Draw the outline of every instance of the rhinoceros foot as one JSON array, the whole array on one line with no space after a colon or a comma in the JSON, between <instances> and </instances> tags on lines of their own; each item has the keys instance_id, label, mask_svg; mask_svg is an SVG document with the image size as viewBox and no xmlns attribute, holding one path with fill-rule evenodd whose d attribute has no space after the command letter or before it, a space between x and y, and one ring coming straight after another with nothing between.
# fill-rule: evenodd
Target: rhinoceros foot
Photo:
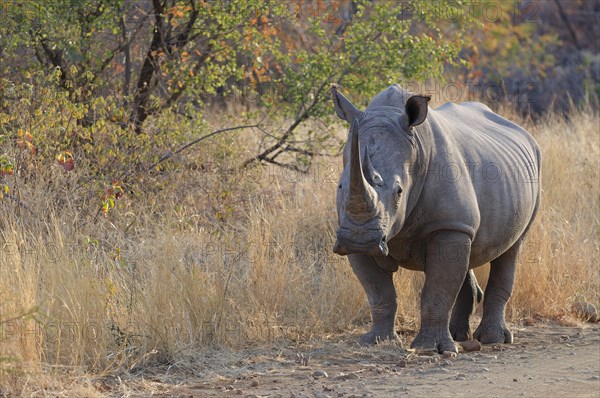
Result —
<instances>
[{"instance_id":1,"label":"rhinoceros foot","mask_svg":"<svg viewBox=\"0 0 600 398\"><path fill-rule=\"evenodd\" d=\"M388 332L384 332L377 330L371 330L371 331L361 336L359 342L362 345L374 345L387 340L398 341L398 337L395 331Z\"/></svg>"},{"instance_id":2,"label":"rhinoceros foot","mask_svg":"<svg viewBox=\"0 0 600 398\"><path fill-rule=\"evenodd\" d=\"M368 333L366 333L360 336L360 345L374 345L386 341L399 341L398 336L394 330L388 331L383 328L374 328Z\"/></svg>"},{"instance_id":3,"label":"rhinoceros foot","mask_svg":"<svg viewBox=\"0 0 600 398\"><path fill-rule=\"evenodd\" d=\"M411 345L412 348L423 351L434 351L439 353L450 352L459 352L446 325L441 327L422 327L420 331L413 341Z\"/></svg>"},{"instance_id":4,"label":"rhinoceros foot","mask_svg":"<svg viewBox=\"0 0 600 398\"><path fill-rule=\"evenodd\" d=\"M483 344L513 343L513 339L512 332L508 328L504 322L496 323L486 322L482 320L481 324L479 326L476 330L473 337Z\"/></svg>"},{"instance_id":5,"label":"rhinoceros foot","mask_svg":"<svg viewBox=\"0 0 600 398\"><path fill-rule=\"evenodd\" d=\"M471 340L473 335L467 319L466 324L465 322L461 323L450 323L450 332L453 340L458 342Z\"/></svg>"}]
</instances>

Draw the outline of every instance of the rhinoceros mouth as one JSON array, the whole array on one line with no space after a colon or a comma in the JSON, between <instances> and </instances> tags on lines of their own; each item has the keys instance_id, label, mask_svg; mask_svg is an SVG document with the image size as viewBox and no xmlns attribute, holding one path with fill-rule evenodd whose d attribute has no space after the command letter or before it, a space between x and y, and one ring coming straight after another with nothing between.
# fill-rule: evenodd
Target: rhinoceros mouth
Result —
<instances>
[{"instance_id":1,"label":"rhinoceros mouth","mask_svg":"<svg viewBox=\"0 0 600 398\"><path fill-rule=\"evenodd\" d=\"M345 228L340 228L337 232L337 238L333 250L337 255L346 255L354 253L376 256L387 256L389 252L386 240L386 236L380 231L370 230L356 230ZM372 236L374 232L378 235L375 239L365 241L361 239L364 235L368 235Z\"/></svg>"}]
</instances>

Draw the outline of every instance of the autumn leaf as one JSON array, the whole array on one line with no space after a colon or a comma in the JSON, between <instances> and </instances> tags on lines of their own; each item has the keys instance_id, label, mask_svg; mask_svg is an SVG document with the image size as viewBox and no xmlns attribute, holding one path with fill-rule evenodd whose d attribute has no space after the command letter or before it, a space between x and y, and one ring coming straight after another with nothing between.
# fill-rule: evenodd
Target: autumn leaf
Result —
<instances>
[{"instance_id":1,"label":"autumn leaf","mask_svg":"<svg viewBox=\"0 0 600 398\"><path fill-rule=\"evenodd\" d=\"M7 175L12 175L13 171L14 171L14 167L11 161L5 156L1 156L0 159L0 177L3 177Z\"/></svg>"},{"instance_id":2,"label":"autumn leaf","mask_svg":"<svg viewBox=\"0 0 600 398\"><path fill-rule=\"evenodd\" d=\"M0 186L0 199L3 199L4 196L9 194L10 191L8 185L3 184L1 185Z\"/></svg>"},{"instance_id":3,"label":"autumn leaf","mask_svg":"<svg viewBox=\"0 0 600 398\"><path fill-rule=\"evenodd\" d=\"M32 134L19 128L17 132L17 145L19 149L24 150L28 150L33 155L37 154L37 149L33 143L33 138Z\"/></svg>"},{"instance_id":4,"label":"autumn leaf","mask_svg":"<svg viewBox=\"0 0 600 398\"><path fill-rule=\"evenodd\" d=\"M56 160L58 161L59 165L61 165L65 171L72 171L74 168L74 161L72 153L68 151L63 151L56 156Z\"/></svg>"}]
</instances>

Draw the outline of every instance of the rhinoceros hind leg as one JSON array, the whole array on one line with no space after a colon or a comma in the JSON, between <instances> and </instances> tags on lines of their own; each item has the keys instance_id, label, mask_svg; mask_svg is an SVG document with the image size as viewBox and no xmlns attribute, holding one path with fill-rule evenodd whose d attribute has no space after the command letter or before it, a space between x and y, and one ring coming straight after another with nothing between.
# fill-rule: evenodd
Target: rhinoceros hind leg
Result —
<instances>
[{"instance_id":1,"label":"rhinoceros hind leg","mask_svg":"<svg viewBox=\"0 0 600 398\"><path fill-rule=\"evenodd\" d=\"M397 335L394 329L397 305L395 288L393 282L393 273L385 270L379 267L372 257L358 254L350 254L348 257L354 272L365 290L371 310L372 320L371 331L363 335L360 340L360 344L371 345L386 340L393 340L397 339Z\"/></svg>"},{"instance_id":2,"label":"rhinoceros hind leg","mask_svg":"<svg viewBox=\"0 0 600 398\"><path fill-rule=\"evenodd\" d=\"M511 295L514 283L516 261L519 253L522 240L521 239L507 251L491 262L490 274L485 293L483 308L483 316L480 324L474 334L475 339L479 340L482 344L505 343L512 343L513 339L512 334L505 322L505 313L506 305Z\"/></svg>"},{"instance_id":3,"label":"rhinoceros hind leg","mask_svg":"<svg viewBox=\"0 0 600 398\"><path fill-rule=\"evenodd\" d=\"M464 341L472 339L473 336L469 321L471 316L482 298L483 293L477 282L476 277L471 269L466 276L453 308L450 323L450 332L454 341Z\"/></svg>"},{"instance_id":4,"label":"rhinoceros hind leg","mask_svg":"<svg viewBox=\"0 0 600 398\"><path fill-rule=\"evenodd\" d=\"M421 350L433 350L439 352L449 351L458 352L449 329L449 321L451 310L467 274L471 242L470 236L458 232L440 231L429 239L426 250L425 281L422 293L421 304L421 323L420 330L412 343L412 347Z\"/></svg>"}]
</instances>

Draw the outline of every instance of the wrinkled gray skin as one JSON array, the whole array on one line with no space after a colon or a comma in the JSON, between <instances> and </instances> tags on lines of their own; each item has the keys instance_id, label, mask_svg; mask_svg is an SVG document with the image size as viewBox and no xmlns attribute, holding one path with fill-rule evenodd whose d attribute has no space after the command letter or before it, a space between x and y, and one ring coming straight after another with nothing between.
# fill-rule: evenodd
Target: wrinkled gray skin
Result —
<instances>
[{"instance_id":1,"label":"wrinkled gray skin","mask_svg":"<svg viewBox=\"0 0 600 398\"><path fill-rule=\"evenodd\" d=\"M363 112L358 109L332 86L336 115L352 124L343 156L344 167L337 193L338 228L334 252L347 256L368 297L372 315L372 329L360 339L366 344L396 337L394 327L397 304L392 275L399 267L426 272L421 301L421 327L411 347L424 350L458 351L454 342L473 338L468 319L483 296L471 268L492 262L485 294L483 317L473 336L483 343L511 343L512 335L505 322L505 308L513 288L516 260L526 234L537 212L540 199L540 150L534 139L522 128L494 113L482 103L446 104L436 109L428 109L429 97L414 95L395 85L379 93Z\"/></svg>"}]
</instances>

